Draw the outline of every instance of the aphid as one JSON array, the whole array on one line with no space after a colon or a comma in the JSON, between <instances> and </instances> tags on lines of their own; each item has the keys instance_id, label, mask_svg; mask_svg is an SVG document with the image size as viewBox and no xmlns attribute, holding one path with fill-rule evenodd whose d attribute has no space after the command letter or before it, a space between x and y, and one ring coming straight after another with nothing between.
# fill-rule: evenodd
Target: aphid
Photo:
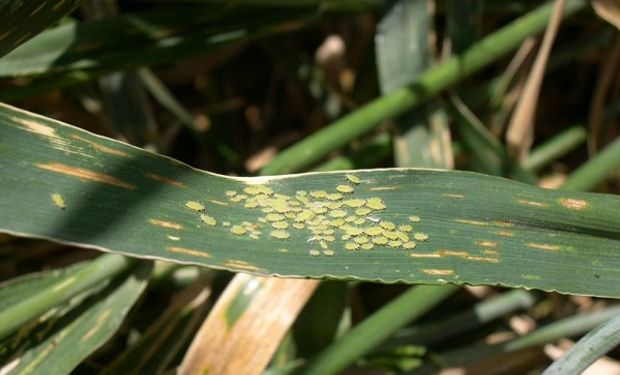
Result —
<instances>
[{"instance_id":1,"label":"aphid","mask_svg":"<svg viewBox=\"0 0 620 375\"><path fill-rule=\"evenodd\" d=\"M369 242L370 243L365 243L361 245L361 248L365 250L371 250L374 246L374 244Z\"/></svg>"},{"instance_id":2,"label":"aphid","mask_svg":"<svg viewBox=\"0 0 620 375\"><path fill-rule=\"evenodd\" d=\"M368 238L364 236L358 236L354 238L354 241L358 243L359 244L363 244L369 242Z\"/></svg>"},{"instance_id":3,"label":"aphid","mask_svg":"<svg viewBox=\"0 0 620 375\"><path fill-rule=\"evenodd\" d=\"M260 237L260 233L256 233L254 232L250 234L249 237L253 239L258 240Z\"/></svg>"},{"instance_id":4,"label":"aphid","mask_svg":"<svg viewBox=\"0 0 620 375\"><path fill-rule=\"evenodd\" d=\"M331 194L327 194L326 198L329 200L334 201L340 200L342 198L342 194L338 193L329 193Z\"/></svg>"},{"instance_id":5,"label":"aphid","mask_svg":"<svg viewBox=\"0 0 620 375\"><path fill-rule=\"evenodd\" d=\"M258 206L258 202L254 201L249 201L244 204L245 209L246 208L248 208L252 209L257 207Z\"/></svg>"},{"instance_id":6,"label":"aphid","mask_svg":"<svg viewBox=\"0 0 620 375\"><path fill-rule=\"evenodd\" d=\"M326 205L328 209L332 209L332 210L340 208L342 205L342 203L338 202L331 202Z\"/></svg>"},{"instance_id":7,"label":"aphid","mask_svg":"<svg viewBox=\"0 0 620 375\"><path fill-rule=\"evenodd\" d=\"M256 186L249 186L245 188L244 187L244 192L251 195L255 195L259 193L259 192Z\"/></svg>"},{"instance_id":8,"label":"aphid","mask_svg":"<svg viewBox=\"0 0 620 375\"><path fill-rule=\"evenodd\" d=\"M381 219L374 216L366 216L366 220L367 219L370 221L375 223L379 223L381 220Z\"/></svg>"},{"instance_id":9,"label":"aphid","mask_svg":"<svg viewBox=\"0 0 620 375\"><path fill-rule=\"evenodd\" d=\"M277 213L270 213L265 216L266 220L271 221L281 221L285 219L286 218L284 215Z\"/></svg>"},{"instance_id":10,"label":"aphid","mask_svg":"<svg viewBox=\"0 0 620 375\"><path fill-rule=\"evenodd\" d=\"M329 216L336 218L339 218L347 216L347 212L339 209L335 209L337 210L332 210L329 212Z\"/></svg>"},{"instance_id":11,"label":"aphid","mask_svg":"<svg viewBox=\"0 0 620 375\"><path fill-rule=\"evenodd\" d=\"M403 245L403 247L406 249L413 249L417 246L415 242L408 242Z\"/></svg>"},{"instance_id":12,"label":"aphid","mask_svg":"<svg viewBox=\"0 0 620 375\"><path fill-rule=\"evenodd\" d=\"M373 236L377 236L381 234L383 232L383 228L382 228L379 226L372 226L374 227L367 228L363 231L368 235Z\"/></svg>"},{"instance_id":13,"label":"aphid","mask_svg":"<svg viewBox=\"0 0 620 375\"><path fill-rule=\"evenodd\" d=\"M256 186L258 192L262 194L269 195L271 195L273 192L273 190L269 188L264 185L260 185Z\"/></svg>"},{"instance_id":14,"label":"aphid","mask_svg":"<svg viewBox=\"0 0 620 375\"><path fill-rule=\"evenodd\" d=\"M349 226L345 228L344 229L346 234L353 236L357 236L363 233L363 230L360 228Z\"/></svg>"},{"instance_id":15,"label":"aphid","mask_svg":"<svg viewBox=\"0 0 620 375\"><path fill-rule=\"evenodd\" d=\"M348 234L345 234L341 236L341 239L347 241L345 240L349 240L352 236Z\"/></svg>"},{"instance_id":16,"label":"aphid","mask_svg":"<svg viewBox=\"0 0 620 375\"><path fill-rule=\"evenodd\" d=\"M294 228L299 230L304 229L305 225L302 223L293 223L292 225Z\"/></svg>"},{"instance_id":17,"label":"aphid","mask_svg":"<svg viewBox=\"0 0 620 375\"><path fill-rule=\"evenodd\" d=\"M328 194L324 191L311 191L310 194L313 198L317 198L317 199L321 198L325 198L327 195Z\"/></svg>"},{"instance_id":18,"label":"aphid","mask_svg":"<svg viewBox=\"0 0 620 375\"><path fill-rule=\"evenodd\" d=\"M353 251L353 250L357 250L360 246L360 245L354 242L346 242L344 246L346 250Z\"/></svg>"},{"instance_id":19,"label":"aphid","mask_svg":"<svg viewBox=\"0 0 620 375\"><path fill-rule=\"evenodd\" d=\"M197 201L187 201L185 204L186 207L194 211L199 212L205 210L205 206L201 203Z\"/></svg>"},{"instance_id":20,"label":"aphid","mask_svg":"<svg viewBox=\"0 0 620 375\"><path fill-rule=\"evenodd\" d=\"M231 197L235 196L238 193L235 191L226 191L226 196Z\"/></svg>"},{"instance_id":21,"label":"aphid","mask_svg":"<svg viewBox=\"0 0 620 375\"><path fill-rule=\"evenodd\" d=\"M365 200L361 199L350 199L343 201L344 204L350 207L354 208L358 208L363 206L366 202Z\"/></svg>"},{"instance_id":22,"label":"aphid","mask_svg":"<svg viewBox=\"0 0 620 375\"><path fill-rule=\"evenodd\" d=\"M279 222L274 222L272 223L272 227L278 229L286 229L290 226L289 225L286 221L277 221Z\"/></svg>"},{"instance_id":23,"label":"aphid","mask_svg":"<svg viewBox=\"0 0 620 375\"><path fill-rule=\"evenodd\" d=\"M331 235L326 235L324 238L326 241L331 242L335 241L335 237Z\"/></svg>"},{"instance_id":24,"label":"aphid","mask_svg":"<svg viewBox=\"0 0 620 375\"><path fill-rule=\"evenodd\" d=\"M53 193L51 196L51 198L54 204L59 208L63 210L66 208L66 203L63 197L58 193Z\"/></svg>"},{"instance_id":25,"label":"aphid","mask_svg":"<svg viewBox=\"0 0 620 375\"><path fill-rule=\"evenodd\" d=\"M409 242L410 240L407 234L402 232L396 232L398 239L404 243Z\"/></svg>"},{"instance_id":26,"label":"aphid","mask_svg":"<svg viewBox=\"0 0 620 375\"><path fill-rule=\"evenodd\" d=\"M352 193L354 190L351 186L345 185L338 185L335 189L342 193L349 194L347 193Z\"/></svg>"},{"instance_id":27,"label":"aphid","mask_svg":"<svg viewBox=\"0 0 620 375\"><path fill-rule=\"evenodd\" d=\"M223 220L222 225L227 227L231 225L232 224L228 221L224 221Z\"/></svg>"},{"instance_id":28,"label":"aphid","mask_svg":"<svg viewBox=\"0 0 620 375\"><path fill-rule=\"evenodd\" d=\"M280 239L284 239L282 240L288 239L290 238L290 234L287 232L283 230L275 230L270 232L270 235L275 238Z\"/></svg>"},{"instance_id":29,"label":"aphid","mask_svg":"<svg viewBox=\"0 0 620 375\"><path fill-rule=\"evenodd\" d=\"M320 241L319 244L322 247L320 248L327 249L328 247L328 246L326 242L324 241Z\"/></svg>"},{"instance_id":30,"label":"aphid","mask_svg":"<svg viewBox=\"0 0 620 375\"><path fill-rule=\"evenodd\" d=\"M391 240L393 241L389 241L388 244L391 247L396 248L400 246L401 244L401 242L397 240Z\"/></svg>"},{"instance_id":31,"label":"aphid","mask_svg":"<svg viewBox=\"0 0 620 375\"><path fill-rule=\"evenodd\" d=\"M323 252L324 255L327 256L332 256L336 253L332 250L328 249L324 249Z\"/></svg>"},{"instance_id":32,"label":"aphid","mask_svg":"<svg viewBox=\"0 0 620 375\"><path fill-rule=\"evenodd\" d=\"M417 223L421 221L421 218L418 216L410 216L409 219L411 222Z\"/></svg>"},{"instance_id":33,"label":"aphid","mask_svg":"<svg viewBox=\"0 0 620 375\"><path fill-rule=\"evenodd\" d=\"M382 221L379 225L385 229L390 230L394 230L396 227L397 226L393 223L388 221Z\"/></svg>"},{"instance_id":34,"label":"aphid","mask_svg":"<svg viewBox=\"0 0 620 375\"><path fill-rule=\"evenodd\" d=\"M320 251L315 249L311 249L310 251L309 249L309 254L312 256L320 256L321 252Z\"/></svg>"},{"instance_id":35,"label":"aphid","mask_svg":"<svg viewBox=\"0 0 620 375\"><path fill-rule=\"evenodd\" d=\"M363 207L355 210L355 214L360 216L364 216L370 213L371 211L371 209L364 207Z\"/></svg>"},{"instance_id":36,"label":"aphid","mask_svg":"<svg viewBox=\"0 0 620 375\"><path fill-rule=\"evenodd\" d=\"M200 217L202 221L206 224L210 226L214 226L217 224L216 220L212 217L208 215L204 214L200 214Z\"/></svg>"},{"instance_id":37,"label":"aphid","mask_svg":"<svg viewBox=\"0 0 620 375\"><path fill-rule=\"evenodd\" d=\"M410 225L400 225L399 228L400 231L405 232L411 232L413 229L414 228Z\"/></svg>"},{"instance_id":38,"label":"aphid","mask_svg":"<svg viewBox=\"0 0 620 375\"><path fill-rule=\"evenodd\" d=\"M380 236L378 237L376 237L372 238L372 242L379 245L384 245L388 243L388 239L386 237Z\"/></svg>"},{"instance_id":39,"label":"aphid","mask_svg":"<svg viewBox=\"0 0 620 375\"><path fill-rule=\"evenodd\" d=\"M426 234L421 232L417 232L414 234L414 238L418 241L425 241L430 237Z\"/></svg>"},{"instance_id":40,"label":"aphid","mask_svg":"<svg viewBox=\"0 0 620 375\"><path fill-rule=\"evenodd\" d=\"M332 221L331 224L334 227L340 227L345 224L345 220L341 218L339 218Z\"/></svg>"},{"instance_id":41,"label":"aphid","mask_svg":"<svg viewBox=\"0 0 620 375\"><path fill-rule=\"evenodd\" d=\"M391 240L395 240L398 239L398 234L396 232L390 231L384 231L383 235L387 238Z\"/></svg>"},{"instance_id":42,"label":"aphid","mask_svg":"<svg viewBox=\"0 0 620 375\"><path fill-rule=\"evenodd\" d=\"M242 226L238 225L235 225L231 227L230 231L234 234L238 235L242 235L246 233L247 231L247 229Z\"/></svg>"},{"instance_id":43,"label":"aphid","mask_svg":"<svg viewBox=\"0 0 620 375\"><path fill-rule=\"evenodd\" d=\"M382 210L386 208L386 207L384 203L381 199L377 197L375 197L367 199L366 203L367 207L368 207L374 210Z\"/></svg>"},{"instance_id":44,"label":"aphid","mask_svg":"<svg viewBox=\"0 0 620 375\"><path fill-rule=\"evenodd\" d=\"M296 215L295 221L300 222L306 221L310 219L315 216L314 212L313 212L309 210L305 210Z\"/></svg>"},{"instance_id":45,"label":"aphid","mask_svg":"<svg viewBox=\"0 0 620 375\"><path fill-rule=\"evenodd\" d=\"M354 224L360 225L364 224L366 220L362 217L358 218L354 221Z\"/></svg>"},{"instance_id":46,"label":"aphid","mask_svg":"<svg viewBox=\"0 0 620 375\"><path fill-rule=\"evenodd\" d=\"M351 183L355 184L359 184L361 182L360 178L354 175L350 174L346 174L345 176Z\"/></svg>"}]
</instances>

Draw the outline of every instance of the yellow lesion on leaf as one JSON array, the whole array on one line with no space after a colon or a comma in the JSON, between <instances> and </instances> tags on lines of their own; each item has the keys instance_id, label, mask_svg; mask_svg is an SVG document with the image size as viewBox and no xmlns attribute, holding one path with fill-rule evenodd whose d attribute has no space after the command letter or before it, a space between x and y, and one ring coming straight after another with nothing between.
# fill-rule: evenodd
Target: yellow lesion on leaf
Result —
<instances>
[{"instance_id":1,"label":"yellow lesion on leaf","mask_svg":"<svg viewBox=\"0 0 620 375\"><path fill-rule=\"evenodd\" d=\"M475 244L483 247L491 247L493 248L498 246L499 244L499 243L495 241L481 240L477 240L476 239Z\"/></svg>"},{"instance_id":2,"label":"yellow lesion on leaf","mask_svg":"<svg viewBox=\"0 0 620 375\"><path fill-rule=\"evenodd\" d=\"M450 193L445 193L441 195L449 198L459 199L463 199L466 197L462 194Z\"/></svg>"}]
</instances>

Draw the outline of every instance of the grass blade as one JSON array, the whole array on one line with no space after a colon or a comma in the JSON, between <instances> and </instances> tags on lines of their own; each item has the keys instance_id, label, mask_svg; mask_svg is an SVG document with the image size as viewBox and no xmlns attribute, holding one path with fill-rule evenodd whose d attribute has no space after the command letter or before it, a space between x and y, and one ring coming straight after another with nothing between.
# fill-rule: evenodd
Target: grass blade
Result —
<instances>
[{"instance_id":1,"label":"grass blade","mask_svg":"<svg viewBox=\"0 0 620 375\"><path fill-rule=\"evenodd\" d=\"M144 258L154 258L267 275L373 280L386 282L498 284L603 296L620 296L620 246L620 229L617 224L620 196L546 190L495 177L466 172L410 169L389 169L357 171L351 176L339 171L277 177L233 178L197 171L181 163L32 114L4 106L0 108L0 132L1 168L6 172L0 182L0 227L3 232L49 239ZM395 232L406 232L407 238L391 244L369 238L401 236ZM347 204L365 204L364 213ZM417 245L414 250L404 247L407 241ZM356 244L358 249L347 251L344 247ZM345 222L350 215L360 224ZM372 243L367 252L361 245ZM348 180L358 176L360 184Z\"/></svg>"}]
</instances>

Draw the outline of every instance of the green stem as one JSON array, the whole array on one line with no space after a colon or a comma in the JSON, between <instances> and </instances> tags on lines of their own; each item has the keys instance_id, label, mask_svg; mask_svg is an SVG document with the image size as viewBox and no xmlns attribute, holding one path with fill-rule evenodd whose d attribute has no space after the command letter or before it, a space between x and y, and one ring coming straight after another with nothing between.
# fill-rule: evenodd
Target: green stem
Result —
<instances>
[{"instance_id":1,"label":"green stem","mask_svg":"<svg viewBox=\"0 0 620 375\"><path fill-rule=\"evenodd\" d=\"M582 334L591 330L600 324L608 320L612 317L620 314L620 306L614 306L606 309L578 315L555 322L534 331L526 335L510 341L503 343L491 345L481 345L452 351L444 353L439 357L445 366L458 366L476 361L484 358L502 353L507 353L531 347L540 345L565 337L571 337Z\"/></svg>"},{"instance_id":2,"label":"green stem","mask_svg":"<svg viewBox=\"0 0 620 375\"><path fill-rule=\"evenodd\" d=\"M313 170L320 171L349 170L372 167L392 155L393 148L390 136L386 133L382 133L363 145L360 149L343 156L337 157L319 165Z\"/></svg>"},{"instance_id":3,"label":"green stem","mask_svg":"<svg viewBox=\"0 0 620 375\"><path fill-rule=\"evenodd\" d=\"M523 167L530 171L535 171L539 170L553 161L556 160L575 148L585 141L586 137L586 131L584 127L580 126L574 126L563 131L546 142L533 149Z\"/></svg>"},{"instance_id":4,"label":"green stem","mask_svg":"<svg viewBox=\"0 0 620 375\"><path fill-rule=\"evenodd\" d=\"M594 362L618 345L620 342L620 315L617 315L584 336L581 340L559 359L550 366L542 375L580 374Z\"/></svg>"},{"instance_id":5,"label":"green stem","mask_svg":"<svg viewBox=\"0 0 620 375\"><path fill-rule=\"evenodd\" d=\"M620 136L614 142L609 145L592 159L583 164L570 175L562 186L562 190L579 191L586 191L591 190L597 186L617 170L620 166Z\"/></svg>"},{"instance_id":6,"label":"green stem","mask_svg":"<svg viewBox=\"0 0 620 375\"><path fill-rule=\"evenodd\" d=\"M427 346L447 339L487 323L516 310L531 307L536 301L534 294L526 291L517 289L496 296L483 301L475 305L472 309L436 322L424 325L416 326L400 331L390 343L385 347L394 347L405 344L422 345Z\"/></svg>"},{"instance_id":7,"label":"green stem","mask_svg":"<svg viewBox=\"0 0 620 375\"><path fill-rule=\"evenodd\" d=\"M76 295L115 276L128 268L135 261L121 255L111 254L101 256L82 269L72 276L62 279L19 303L9 307L0 313L0 339L5 337L19 329L19 327L47 311L55 306L67 301Z\"/></svg>"},{"instance_id":8,"label":"green stem","mask_svg":"<svg viewBox=\"0 0 620 375\"><path fill-rule=\"evenodd\" d=\"M288 173L298 171L318 161L332 151L346 144L351 140L369 131L382 121L394 117L432 97L444 89L460 81L489 64L507 52L515 48L526 38L542 31L546 26L553 7L553 3L548 3L525 15L486 37L459 56L452 57L442 64L428 70L412 85L395 91L389 95L376 99L358 110L346 116L284 151L271 161L260 173L266 175ZM587 3L582 0L569 0L566 6L564 15L568 16L583 8Z\"/></svg>"},{"instance_id":9,"label":"green stem","mask_svg":"<svg viewBox=\"0 0 620 375\"><path fill-rule=\"evenodd\" d=\"M321 375L338 373L352 363L369 350L389 337L398 329L427 312L459 288L458 286L437 286L424 285L416 287L412 287L367 318L338 340L320 353L299 372L306 375L314 374Z\"/></svg>"}]
</instances>

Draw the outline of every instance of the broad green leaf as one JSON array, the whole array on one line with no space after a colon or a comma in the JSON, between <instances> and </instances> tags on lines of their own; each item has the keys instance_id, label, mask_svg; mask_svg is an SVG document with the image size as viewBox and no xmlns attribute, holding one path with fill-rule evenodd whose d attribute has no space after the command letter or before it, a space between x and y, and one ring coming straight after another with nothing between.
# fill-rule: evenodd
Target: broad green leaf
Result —
<instances>
[{"instance_id":1,"label":"broad green leaf","mask_svg":"<svg viewBox=\"0 0 620 375\"><path fill-rule=\"evenodd\" d=\"M227 177L196 170L180 162L77 129L59 122L3 105L0 109L0 167L3 172L0 182L0 231L19 235L43 238L144 258L162 259L256 274L415 283L496 284L620 298L620 227L618 223L620 197L610 195L546 190L496 177L467 172L415 169L385 169L249 178Z\"/></svg>"},{"instance_id":2,"label":"broad green leaf","mask_svg":"<svg viewBox=\"0 0 620 375\"><path fill-rule=\"evenodd\" d=\"M33 37L43 30L57 22L64 16L79 6L84 0L54 1L45 0L43 1L4 1L0 3L0 58L24 42Z\"/></svg>"},{"instance_id":3,"label":"broad green leaf","mask_svg":"<svg viewBox=\"0 0 620 375\"><path fill-rule=\"evenodd\" d=\"M116 331L124 319L126 315L146 286L148 275L152 267L152 262L144 262L130 275L119 282L111 285L93 297L85 300L82 304L67 314L54 325L45 335L45 339L22 353L11 361L2 371L7 374L62 374L69 373L89 355L108 340Z\"/></svg>"}]
</instances>

